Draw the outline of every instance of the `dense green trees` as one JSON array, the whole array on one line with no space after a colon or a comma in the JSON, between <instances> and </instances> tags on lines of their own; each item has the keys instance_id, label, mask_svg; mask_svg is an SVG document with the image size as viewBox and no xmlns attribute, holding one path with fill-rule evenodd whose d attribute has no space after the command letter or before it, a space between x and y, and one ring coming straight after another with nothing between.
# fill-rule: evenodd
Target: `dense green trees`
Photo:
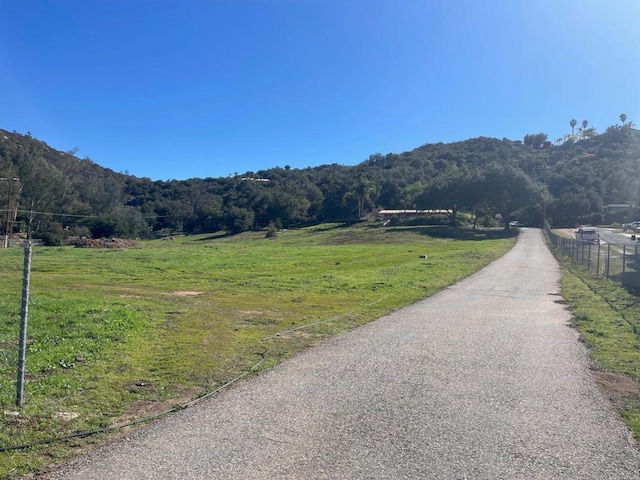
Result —
<instances>
[{"instance_id":1,"label":"dense green trees","mask_svg":"<svg viewBox=\"0 0 640 480\"><path fill-rule=\"evenodd\" d=\"M530 209L537 211L541 208L544 197L543 187L521 170L511 165L501 165L493 162L484 173L484 201L493 207L505 222L505 227L508 227L508 220L517 217L524 221L524 216L531 217ZM527 223L531 222L533 218L526 218Z\"/></svg>"},{"instance_id":2,"label":"dense green trees","mask_svg":"<svg viewBox=\"0 0 640 480\"><path fill-rule=\"evenodd\" d=\"M0 177L19 177L18 221L24 231L30 221L33 233L53 241L71 235L114 236L138 237L161 231L193 233L223 230L235 232L259 228L283 228L323 221L353 221L368 217L379 209L438 209L449 211L449 221L454 224L460 221L460 212L541 224L543 205L548 215L558 224L574 224L596 218L608 203L640 203L640 134L625 115L621 115L622 126L614 125L600 135L583 120L579 136L552 146L544 133L526 135L523 142L483 137L447 144L428 144L400 154L374 154L357 166L327 165L302 169L276 168L223 178L158 181L117 173L69 153L58 152L30 136L0 131ZM7 194L7 182L0 182L0 205ZM578 123L573 120L569 123L573 129Z\"/></svg>"},{"instance_id":3,"label":"dense green trees","mask_svg":"<svg viewBox=\"0 0 640 480\"><path fill-rule=\"evenodd\" d=\"M548 140L548 135L543 133L537 134L531 134L525 135L524 140L524 145L533 147L534 148L538 148L547 147L551 146Z\"/></svg>"},{"instance_id":4,"label":"dense green trees","mask_svg":"<svg viewBox=\"0 0 640 480\"><path fill-rule=\"evenodd\" d=\"M426 210L432 209L437 210L446 210L451 224L455 226L457 219L458 211L462 209L473 210L479 199L474 198L473 193L478 191L473 186L478 180L454 165L440 175L431 183L427 185L421 194L416 197L416 205L419 209Z\"/></svg>"}]
</instances>

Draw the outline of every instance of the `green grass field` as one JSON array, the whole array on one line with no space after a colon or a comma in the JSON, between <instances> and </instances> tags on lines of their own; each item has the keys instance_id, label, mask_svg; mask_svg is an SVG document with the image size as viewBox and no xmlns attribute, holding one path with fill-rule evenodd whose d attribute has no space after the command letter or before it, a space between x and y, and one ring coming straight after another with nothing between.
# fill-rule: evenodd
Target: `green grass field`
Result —
<instances>
[{"instance_id":1,"label":"green grass field","mask_svg":"<svg viewBox=\"0 0 640 480\"><path fill-rule=\"evenodd\" d=\"M23 255L22 249L0 250L0 448L28 444L68 434L121 425L133 419L150 416L210 392L237 376L268 367L326 337L351 329L432 294L481 268L507 251L516 241L502 232L474 232L436 227L387 228L366 226L323 225L279 232L275 238L267 238L262 231L233 236L213 235L140 242L137 249L82 249L70 247L33 248L25 405L21 410L14 405ZM0 452L0 478L11 478L41 469L87 447L97 436Z\"/></svg>"}]
</instances>

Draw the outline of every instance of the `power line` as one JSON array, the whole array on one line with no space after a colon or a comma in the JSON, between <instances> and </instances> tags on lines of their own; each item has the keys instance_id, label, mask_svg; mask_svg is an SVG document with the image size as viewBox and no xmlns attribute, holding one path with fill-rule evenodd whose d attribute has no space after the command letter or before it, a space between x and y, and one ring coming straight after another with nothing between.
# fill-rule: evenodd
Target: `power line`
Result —
<instances>
[{"instance_id":1,"label":"power line","mask_svg":"<svg viewBox=\"0 0 640 480\"><path fill-rule=\"evenodd\" d=\"M43 212L27 210L19 210L11 209L8 211L13 212L27 214L35 215L56 216L64 217L83 218L98 218L98 215L89 215L71 214L63 213L47 212ZM151 215L147 216L141 216L140 218L150 219L174 217L178 215ZM0 209L0 212L7 212L7 209Z\"/></svg>"}]
</instances>

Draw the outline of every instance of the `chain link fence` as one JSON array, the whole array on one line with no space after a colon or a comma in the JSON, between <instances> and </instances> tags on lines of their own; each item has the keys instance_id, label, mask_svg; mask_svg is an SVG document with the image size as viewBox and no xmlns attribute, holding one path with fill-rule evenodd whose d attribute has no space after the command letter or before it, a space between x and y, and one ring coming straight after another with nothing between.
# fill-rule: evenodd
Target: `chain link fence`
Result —
<instances>
[{"instance_id":1,"label":"chain link fence","mask_svg":"<svg viewBox=\"0 0 640 480\"><path fill-rule=\"evenodd\" d=\"M603 276L614 281L621 283L626 287L640 291L640 261L638 244L591 243L561 236L552 231L547 224L547 233L551 242L560 253L570 258L576 263L586 268L597 276Z\"/></svg>"}]
</instances>

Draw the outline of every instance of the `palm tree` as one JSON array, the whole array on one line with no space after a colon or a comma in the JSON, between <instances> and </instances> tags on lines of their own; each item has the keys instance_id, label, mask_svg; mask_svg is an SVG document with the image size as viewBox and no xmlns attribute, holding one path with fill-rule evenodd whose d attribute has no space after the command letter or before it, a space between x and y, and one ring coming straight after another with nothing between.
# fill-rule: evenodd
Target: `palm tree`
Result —
<instances>
[{"instance_id":1,"label":"palm tree","mask_svg":"<svg viewBox=\"0 0 640 480\"><path fill-rule=\"evenodd\" d=\"M402 189L400 193L403 203L405 209L412 208L410 209L415 209L415 200L417 196L421 193L424 187L420 182L416 182L409 185Z\"/></svg>"},{"instance_id":2,"label":"palm tree","mask_svg":"<svg viewBox=\"0 0 640 480\"><path fill-rule=\"evenodd\" d=\"M343 200L353 199L357 202L358 212L358 218L361 219L364 215L365 206L372 200L372 196L377 193L377 186L373 181L360 177L358 181L352 185L350 190L344 195Z\"/></svg>"},{"instance_id":3,"label":"palm tree","mask_svg":"<svg viewBox=\"0 0 640 480\"><path fill-rule=\"evenodd\" d=\"M624 126L627 119L627 115L623 113L624 114L620 114L619 118L623 125Z\"/></svg>"},{"instance_id":4,"label":"palm tree","mask_svg":"<svg viewBox=\"0 0 640 480\"><path fill-rule=\"evenodd\" d=\"M570 122L570 125L572 129L572 137L574 134L574 129L577 123L578 122L574 119L573 118Z\"/></svg>"},{"instance_id":5,"label":"palm tree","mask_svg":"<svg viewBox=\"0 0 640 480\"><path fill-rule=\"evenodd\" d=\"M586 131L588 125L588 121L587 120L583 120L582 123L582 127L580 131L581 131L581 138L583 139L585 135L585 131Z\"/></svg>"}]
</instances>

